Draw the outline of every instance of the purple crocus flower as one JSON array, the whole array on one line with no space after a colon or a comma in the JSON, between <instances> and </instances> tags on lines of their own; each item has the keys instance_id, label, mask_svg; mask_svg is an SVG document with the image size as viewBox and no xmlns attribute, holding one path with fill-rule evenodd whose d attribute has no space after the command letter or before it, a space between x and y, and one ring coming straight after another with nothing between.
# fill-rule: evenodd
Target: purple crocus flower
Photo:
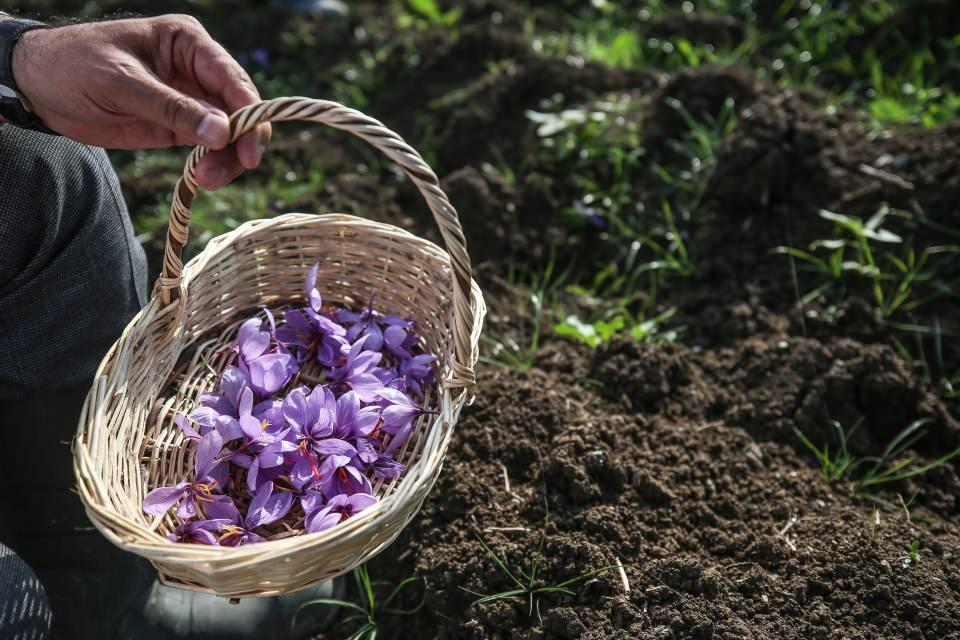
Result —
<instances>
[{"instance_id":1,"label":"purple crocus flower","mask_svg":"<svg viewBox=\"0 0 960 640\"><path fill-rule=\"evenodd\" d=\"M277 489L288 492L294 499L298 499L304 513L308 513L323 505L324 501L318 478L314 473L313 466L307 457L300 457L291 469L288 476L280 476L274 483Z\"/></svg>"},{"instance_id":2,"label":"purple crocus flower","mask_svg":"<svg viewBox=\"0 0 960 640\"><path fill-rule=\"evenodd\" d=\"M364 346L365 350L377 352L383 348L383 333L376 318L377 314L369 304L363 311L359 313L344 309L337 312L336 318L341 324L350 325L346 332L346 339L351 343L356 343L360 338L365 338Z\"/></svg>"},{"instance_id":3,"label":"purple crocus flower","mask_svg":"<svg viewBox=\"0 0 960 640\"><path fill-rule=\"evenodd\" d=\"M207 509L211 505L230 498L213 492L221 489L225 477L214 477L215 471L218 476L223 467L218 457L223 445L223 439L215 429L200 439L195 454L195 471L193 480L182 482L172 487L161 487L153 490L143 499L143 512L156 516L162 515L175 504L180 503L175 514L180 518L186 520L204 512L203 504Z\"/></svg>"},{"instance_id":4,"label":"purple crocus flower","mask_svg":"<svg viewBox=\"0 0 960 640\"><path fill-rule=\"evenodd\" d=\"M329 387L317 386L310 393L303 387L292 390L284 401L283 414L291 428L290 435L293 440L295 449L312 471L317 480L322 477L320 460L322 456L338 455L352 457L356 455L356 449L343 439L333 437L336 419L337 403Z\"/></svg>"},{"instance_id":5,"label":"purple crocus flower","mask_svg":"<svg viewBox=\"0 0 960 640\"><path fill-rule=\"evenodd\" d=\"M234 366L227 366L221 375L218 392L201 392L199 399L201 406L210 410L217 415L225 415L238 418L240 400L243 390L249 387L247 375L243 370Z\"/></svg>"},{"instance_id":6,"label":"purple crocus flower","mask_svg":"<svg viewBox=\"0 0 960 640\"><path fill-rule=\"evenodd\" d=\"M305 283L305 295L309 306L301 309L290 309L285 314L286 325L277 330L277 340L294 351L297 355L298 362L302 362L314 356L322 366L334 366L340 354L341 347L346 343L344 327L322 314L322 299L315 285L316 277L319 265L315 264L311 269Z\"/></svg>"},{"instance_id":7,"label":"purple crocus flower","mask_svg":"<svg viewBox=\"0 0 960 640\"><path fill-rule=\"evenodd\" d=\"M356 452L352 455L342 455L338 454L330 455L324 460L319 470L320 486L325 496L334 496L341 494L370 493L372 488L369 480L357 466Z\"/></svg>"},{"instance_id":8,"label":"purple crocus flower","mask_svg":"<svg viewBox=\"0 0 960 640\"><path fill-rule=\"evenodd\" d=\"M392 315L383 315L373 309L372 302L361 312L357 313L349 310L339 310L336 315L337 322L349 326L346 333L346 338L351 344L364 337L368 338L363 349L370 351L381 351L385 344L392 350L396 347L401 347L408 339L407 330L413 326L412 321Z\"/></svg>"},{"instance_id":9,"label":"purple crocus flower","mask_svg":"<svg viewBox=\"0 0 960 640\"><path fill-rule=\"evenodd\" d=\"M380 421L380 408L376 406L370 406L362 407L359 395L354 391L348 391L336 399L336 405L334 435L346 440L369 435L375 430Z\"/></svg>"},{"instance_id":10,"label":"purple crocus flower","mask_svg":"<svg viewBox=\"0 0 960 640\"><path fill-rule=\"evenodd\" d=\"M298 369L295 359L276 339L275 323L272 314L265 309L270 330L264 330L262 321L257 318L253 318L243 323L238 331L237 346L239 357L239 367L246 375L249 384L261 399L274 395L287 384Z\"/></svg>"},{"instance_id":11,"label":"purple crocus flower","mask_svg":"<svg viewBox=\"0 0 960 640\"><path fill-rule=\"evenodd\" d=\"M174 542L216 545L219 543L217 534L221 528L231 523L231 521L226 519L200 519L183 522L176 527L173 534L168 535L168 539Z\"/></svg>"},{"instance_id":12,"label":"purple crocus flower","mask_svg":"<svg viewBox=\"0 0 960 640\"><path fill-rule=\"evenodd\" d=\"M385 316L383 321L386 326L383 331L384 345L393 355L402 360L413 358L412 350L419 344L419 337L411 330L414 322L393 316Z\"/></svg>"},{"instance_id":13,"label":"purple crocus flower","mask_svg":"<svg viewBox=\"0 0 960 640\"><path fill-rule=\"evenodd\" d=\"M311 532L323 531L332 527L376 503L377 499L367 493L356 493L352 495L339 494L333 497L327 504L313 512L307 514L306 521L307 530Z\"/></svg>"},{"instance_id":14,"label":"purple crocus flower","mask_svg":"<svg viewBox=\"0 0 960 640\"><path fill-rule=\"evenodd\" d=\"M401 361L397 368L398 377L402 379L407 390L419 397L423 397L423 386L431 382L433 375L433 356L429 354L421 354Z\"/></svg>"},{"instance_id":15,"label":"purple crocus flower","mask_svg":"<svg viewBox=\"0 0 960 640\"><path fill-rule=\"evenodd\" d=\"M405 470L405 465L396 461L391 454L380 453L370 466L376 478L386 479L399 477Z\"/></svg>"},{"instance_id":16,"label":"purple crocus flower","mask_svg":"<svg viewBox=\"0 0 960 640\"><path fill-rule=\"evenodd\" d=\"M365 351L364 346L369 340L369 336L364 336L351 345L345 345L341 350L342 354L341 363L337 366L324 372L327 377L334 383L347 385L356 392L361 401L368 402L376 400L377 396L376 392L384 386L376 374L379 370L377 366L382 358L382 354L378 351Z\"/></svg>"},{"instance_id":17,"label":"purple crocus flower","mask_svg":"<svg viewBox=\"0 0 960 640\"><path fill-rule=\"evenodd\" d=\"M405 442L412 430L415 419L421 415L428 414L436 414L437 412L420 407L406 394L391 388L383 388L377 394L384 400L384 408L382 414L383 430L393 436L392 440L387 448L388 453L393 452Z\"/></svg>"},{"instance_id":18,"label":"purple crocus flower","mask_svg":"<svg viewBox=\"0 0 960 640\"><path fill-rule=\"evenodd\" d=\"M284 452L293 450L294 445L284 439L289 429L271 428L267 420L255 417L252 412L253 393L249 389L245 389L240 402L240 417L236 420L224 416L218 423L218 430L224 441L241 440L239 446L229 450L223 458L247 470L247 484L250 491L255 491L258 485L258 476L260 469L278 467L284 463Z\"/></svg>"},{"instance_id":19,"label":"purple crocus flower","mask_svg":"<svg viewBox=\"0 0 960 640\"><path fill-rule=\"evenodd\" d=\"M223 546L236 546L265 540L262 536L253 531L259 527L271 524L283 518L289 510L292 503L292 498L289 493L282 492L274 494L272 483L265 483L254 495L245 517L242 517L232 501L228 500L210 508L210 515L227 522L219 528L219 543Z\"/></svg>"}]
</instances>

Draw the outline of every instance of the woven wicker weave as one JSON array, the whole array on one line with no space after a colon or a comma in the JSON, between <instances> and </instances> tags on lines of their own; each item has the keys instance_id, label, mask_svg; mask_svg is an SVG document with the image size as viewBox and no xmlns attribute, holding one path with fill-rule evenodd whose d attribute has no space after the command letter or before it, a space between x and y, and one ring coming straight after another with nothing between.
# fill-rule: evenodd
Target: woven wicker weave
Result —
<instances>
[{"instance_id":1,"label":"woven wicker weave","mask_svg":"<svg viewBox=\"0 0 960 640\"><path fill-rule=\"evenodd\" d=\"M332 102L302 98L280 98L248 106L231 116L233 141L262 122L310 121L345 130L369 142L402 168L420 190L438 224L449 253L399 228L345 215L292 214L249 222L211 241L202 253L183 267L180 255L187 238L191 203L196 192L195 167L207 150L199 146L191 153L174 195L162 275L147 306L135 317L101 363L81 416L75 444L75 470L80 496L93 523L113 544L151 560L164 583L233 597L283 594L351 570L388 546L417 511L439 473L452 430L473 386L479 336L485 309L480 289L471 278L471 267L458 217L428 165L398 136L370 117ZM401 479L374 483L374 491L382 501L330 530L314 534L292 533L287 537L235 548L172 543L165 538L175 525L172 514L155 520L141 511L143 498L151 489L183 481L192 469L191 444L171 421L176 413L192 410L200 393L212 389L233 356L220 348L231 342L240 323L265 305L274 310L302 302L302 281L310 265L320 262L317 285L325 300L357 308L374 293L380 311L414 318L425 341L424 348L438 357L439 382L426 393L427 403L440 414L422 417L398 458L409 467Z\"/></svg>"}]
</instances>

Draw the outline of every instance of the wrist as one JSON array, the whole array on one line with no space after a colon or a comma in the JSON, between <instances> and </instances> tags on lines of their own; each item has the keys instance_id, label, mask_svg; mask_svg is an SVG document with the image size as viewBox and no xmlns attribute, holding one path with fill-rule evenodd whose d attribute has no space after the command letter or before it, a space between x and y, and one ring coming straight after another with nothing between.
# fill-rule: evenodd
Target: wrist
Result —
<instances>
[{"instance_id":1,"label":"wrist","mask_svg":"<svg viewBox=\"0 0 960 640\"><path fill-rule=\"evenodd\" d=\"M27 68L31 62L26 54L32 40L40 30L47 28L45 24L33 21L13 19L14 20L0 20L0 117L17 126L50 132L43 124L31 106Z\"/></svg>"}]
</instances>

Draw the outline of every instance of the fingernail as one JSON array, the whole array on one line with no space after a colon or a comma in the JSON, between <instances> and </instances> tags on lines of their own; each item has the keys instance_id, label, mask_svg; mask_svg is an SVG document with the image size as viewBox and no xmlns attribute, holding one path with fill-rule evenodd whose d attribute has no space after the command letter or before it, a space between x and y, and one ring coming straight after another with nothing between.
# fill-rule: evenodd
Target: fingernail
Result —
<instances>
[{"instance_id":1,"label":"fingernail","mask_svg":"<svg viewBox=\"0 0 960 640\"><path fill-rule=\"evenodd\" d=\"M261 130L257 134L257 141L255 147L255 151L258 162L261 159L265 152L267 144L269 141L269 136Z\"/></svg>"},{"instance_id":2,"label":"fingernail","mask_svg":"<svg viewBox=\"0 0 960 640\"><path fill-rule=\"evenodd\" d=\"M207 185L205 186L209 189L216 189L225 185L228 180L228 173L226 169L222 167L214 167L206 171Z\"/></svg>"},{"instance_id":3,"label":"fingernail","mask_svg":"<svg viewBox=\"0 0 960 640\"><path fill-rule=\"evenodd\" d=\"M214 148L222 148L226 143L229 136L229 120L224 114L216 112L211 112L204 115L197 127L196 131L197 137L203 145Z\"/></svg>"}]
</instances>

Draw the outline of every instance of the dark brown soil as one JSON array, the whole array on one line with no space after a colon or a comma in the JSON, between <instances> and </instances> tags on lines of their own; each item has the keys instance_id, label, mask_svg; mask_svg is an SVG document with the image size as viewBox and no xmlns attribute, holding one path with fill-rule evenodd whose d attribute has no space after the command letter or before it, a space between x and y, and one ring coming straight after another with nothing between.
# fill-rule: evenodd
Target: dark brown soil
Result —
<instances>
[{"instance_id":1,"label":"dark brown soil","mask_svg":"<svg viewBox=\"0 0 960 640\"><path fill-rule=\"evenodd\" d=\"M685 125L663 99L676 96L697 116L718 114L727 96L736 99L740 122L701 187L705 218L689 240L699 271L663 294L686 326L681 344L653 345L618 339L596 352L549 337L529 371L482 365L476 403L465 410L441 477L419 515L396 544L370 565L375 578L393 583L415 574L425 578L424 607L412 618L387 618L386 637L459 638L851 638L960 638L960 482L953 464L885 488L876 495L889 502L910 501L909 510L878 509L843 483L827 483L794 432L799 428L815 442L832 442L831 419L848 426L861 421L848 446L856 456L874 456L913 419L930 418L916 455L928 461L960 445L960 422L916 367L900 358L862 292L850 292L828 321L819 313L828 300L800 310L788 262L770 248L828 237L832 226L816 215L821 206L867 217L883 202L921 213L942 224L955 224L960 155L950 144L954 129L872 137L855 114L824 115L821 97L774 90L743 70L710 67L678 73L656 90L642 77L577 72L513 52L514 70L498 77L459 68L450 58L421 68L416 87L447 76L477 87L461 104L449 103L451 132L440 158L447 188L464 215L466 231L494 310L490 323L496 331L517 329L526 319L510 313L510 294L496 284L506 261L534 264L551 250L575 259L590 251L591 239L569 235L540 196L536 163L512 185L483 167L489 157L477 145L492 138L515 157L531 145L531 126L517 115L574 77L577 89L593 95L613 89L648 93L647 106L638 112L651 153L670 163L667 141L683 135ZM472 604L478 597L516 587L480 544L479 535L517 572L539 558L538 586L549 586L619 562L626 573L611 569L572 585L574 595L544 594L532 609L525 599ZM722 21L704 26L712 38L737 38L736 25ZM951 321L949 300L940 307L942 322ZM917 561L908 556L912 541L920 543ZM478 31L479 43L500 37Z\"/></svg>"},{"instance_id":2,"label":"dark brown soil","mask_svg":"<svg viewBox=\"0 0 960 640\"><path fill-rule=\"evenodd\" d=\"M467 638L948 638L960 633L960 556L956 529L960 483L950 467L926 478L922 494L938 499L935 511L914 508L911 515L934 515L935 524L916 524L903 515L881 511L878 525L869 507L845 488L827 485L790 438L789 425L822 424L812 417L827 407L874 406L875 394L887 394L895 411L918 411L929 399L884 347L868 347L845 339L827 345L813 340L745 339L738 349L718 349L695 354L685 347L655 347L619 342L596 354L551 345L542 351L541 367L529 371L483 368L476 404L465 411L441 478L419 516L396 544L372 566L377 577L399 579L414 572L427 578L426 605L414 622L418 637ZM514 586L476 540L480 534L512 568L524 568L537 551L545 518L547 525L540 578L546 586L621 561L627 582L614 569L575 586L576 596L545 595L540 602L540 617L523 602L501 601L473 606L471 592L492 594ZM873 415L866 447L882 439L884 425L903 416ZM911 541L920 540L920 563L905 562Z\"/></svg>"}]
</instances>

